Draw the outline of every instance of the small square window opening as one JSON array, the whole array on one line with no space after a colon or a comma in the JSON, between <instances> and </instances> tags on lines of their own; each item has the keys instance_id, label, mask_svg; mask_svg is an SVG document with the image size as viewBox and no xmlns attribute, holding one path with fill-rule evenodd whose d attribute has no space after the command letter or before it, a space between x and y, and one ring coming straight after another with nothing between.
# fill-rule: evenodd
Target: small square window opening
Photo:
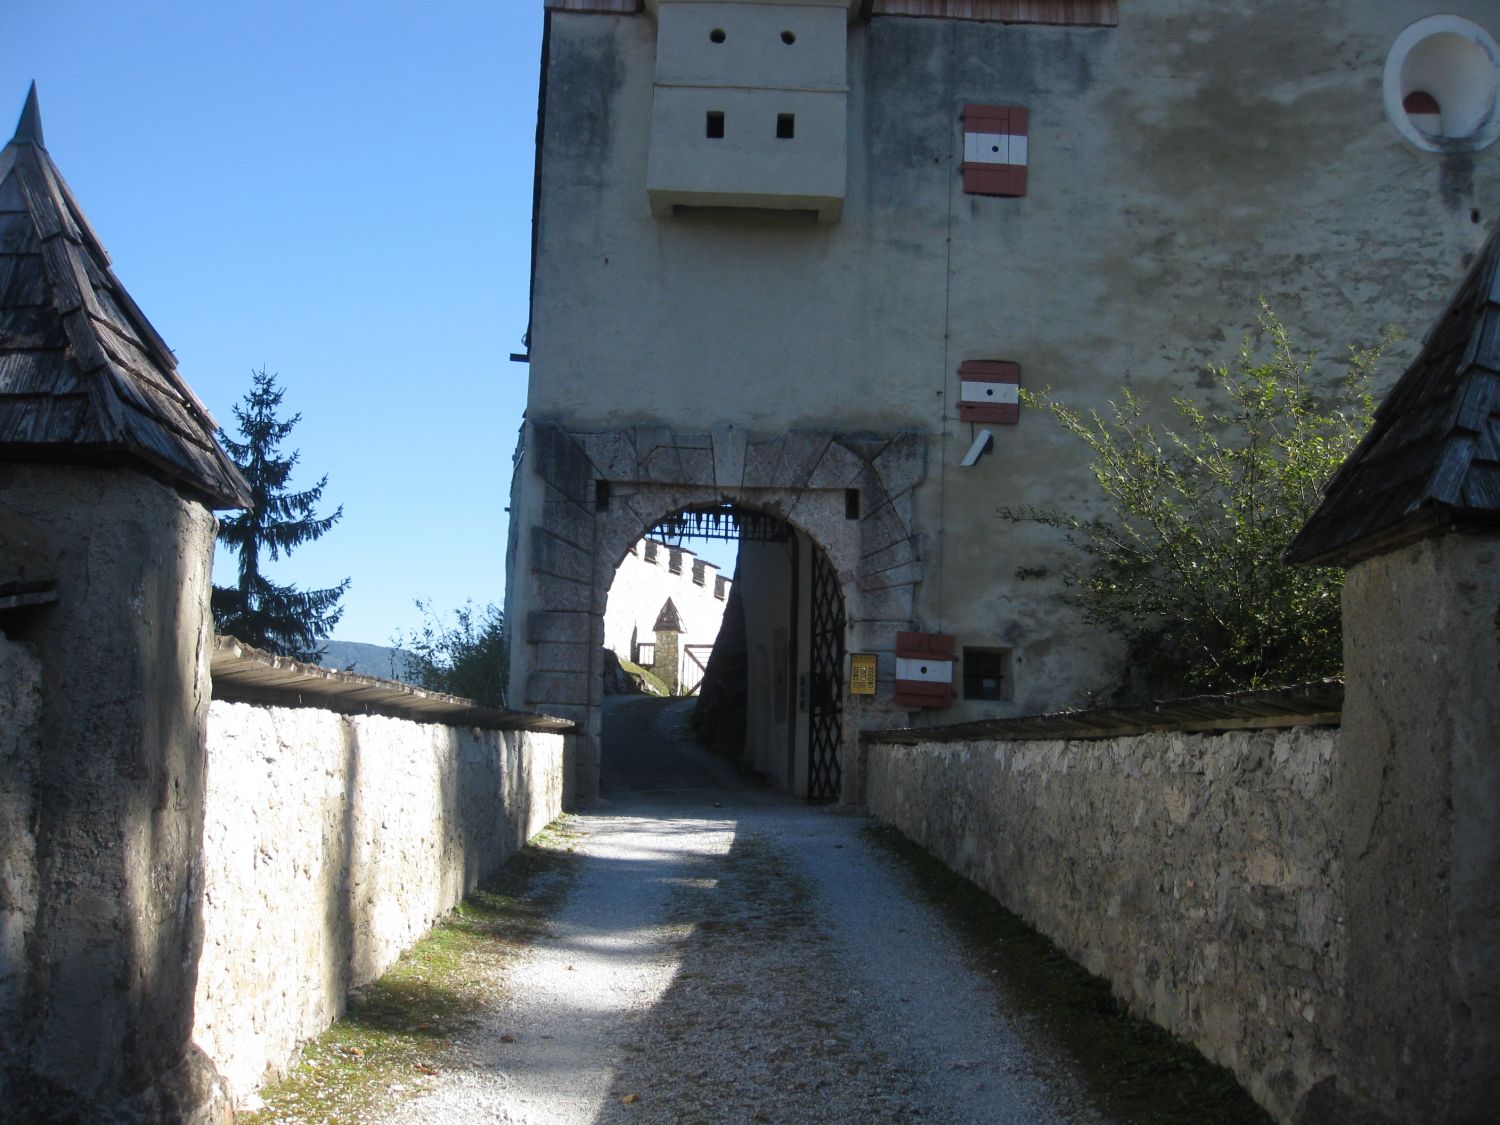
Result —
<instances>
[{"instance_id":1,"label":"small square window opening","mask_svg":"<svg viewBox=\"0 0 1500 1125\"><path fill-rule=\"evenodd\" d=\"M795 135L795 114L787 113L777 114L776 135L778 139L793 139Z\"/></svg>"},{"instance_id":2,"label":"small square window opening","mask_svg":"<svg viewBox=\"0 0 1500 1125\"><path fill-rule=\"evenodd\" d=\"M1013 659L1012 650L1007 648L985 648L964 646L963 651L963 697L967 699L1004 701L1013 699Z\"/></svg>"},{"instance_id":3,"label":"small square window opening","mask_svg":"<svg viewBox=\"0 0 1500 1125\"><path fill-rule=\"evenodd\" d=\"M725 135L725 114L721 111L708 111L706 117L706 137L710 139L722 139Z\"/></svg>"}]
</instances>

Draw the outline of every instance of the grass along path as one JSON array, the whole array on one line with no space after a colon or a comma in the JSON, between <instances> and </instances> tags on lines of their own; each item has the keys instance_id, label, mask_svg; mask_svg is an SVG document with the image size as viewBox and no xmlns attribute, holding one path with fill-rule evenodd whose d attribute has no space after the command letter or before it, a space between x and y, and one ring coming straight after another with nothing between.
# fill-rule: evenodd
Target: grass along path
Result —
<instances>
[{"instance_id":1,"label":"grass along path","mask_svg":"<svg viewBox=\"0 0 1500 1125\"><path fill-rule=\"evenodd\" d=\"M911 892L925 899L962 938L968 960L990 980L1010 1008L1025 1016L1029 1035L1072 1060L1095 1103L1113 1118L1136 1125L1271 1125L1272 1118L1249 1097L1227 1069L1210 1062L1194 1047L1156 1025L1130 1014L1112 993L1107 982L1068 958L1054 943L979 888L893 828L872 823L864 830L867 839L903 870Z\"/></svg>"},{"instance_id":2,"label":"grass along path","mask_svg":"<svg viewBox=\"0 0 1500 1125\"><path fill-rule=\"evenodd\" d=\"M235 1116L242 1125L351 1125L378 1120L396 1100L419 1095L467 1056L463 1037L493 1005L506 987L506 971L536 941L577 873L576 834L565 815L509 860L494 879L474 893L378 980L352 996L346 1014L319 1037L305 1045L286 1077L261 1090L259 1108Z\"/></svg>"}]
</instances>

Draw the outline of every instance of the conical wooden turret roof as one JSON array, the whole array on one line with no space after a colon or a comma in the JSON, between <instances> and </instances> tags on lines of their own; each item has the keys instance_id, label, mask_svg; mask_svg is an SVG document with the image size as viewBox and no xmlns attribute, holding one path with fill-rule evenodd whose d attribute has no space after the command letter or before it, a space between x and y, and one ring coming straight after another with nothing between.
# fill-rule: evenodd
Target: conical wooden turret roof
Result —
<instances>
[{"instance_id":1,"label":"conical wooden turret roof","mask_svg":"<svg viewBox=\"0 0 1500 1125\"><path fill-rule=\"evenodd\" d=\"M45 147L34 83L13 138L0 153L0 461L51 461L135 465L217 508L246 507L250 502L247 484L216 441L217 423L177 372L176 359L113 273L108 256Z\"/></svg>"},{"instance_id":2,"label":"conical wooden turret roof","mask_svg":"<svg viewBox=\"0 0 1500 1125\"><path fill-rule=\"evenodd\" d=\"M683 627L680 615L673 601L669 596L659 613L652 629L656 632L683 632Z\"/></svg>"},{"instance_id":3,"label":"conical wooden turret roof","mask_svg":"<svg viewBox=\"0 0 1500 1125\"><path fill-rule=\"evenodd\" d=\"M1500 231L1498 227L1426 338L1421 352L1379 407L1372 428L1327 486L1323 503L1286 551L1287 562L1342 566L1460 526L1500 525Z\"/></svg>"}]
</instances>

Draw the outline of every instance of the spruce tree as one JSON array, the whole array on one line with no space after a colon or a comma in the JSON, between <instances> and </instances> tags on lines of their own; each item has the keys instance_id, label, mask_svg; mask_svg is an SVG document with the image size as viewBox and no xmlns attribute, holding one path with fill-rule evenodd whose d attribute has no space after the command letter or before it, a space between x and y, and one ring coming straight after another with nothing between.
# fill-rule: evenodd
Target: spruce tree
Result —
<instances>
[{"instance_id":1,"label":"spruce tree","mask_svg":"<svg viewBox=\"0 0 1500 1125\"><path fill-rule=\"evenodd\" d=\"M235 441L220 430L219 439L250 485L253 504L249 509L222 521L218 539L238 554L238 584L213 588L212 607L218 631L257 647L305 661L318 662L323 654L319 647L342 615L340 600L350 584L347 578L334 588L306 591L274 582L261 571L262 551L273 561L302 544L319 538L342 516L342 506L325 518L314 513L328 482L325 474L314 487L293 493L287 488L299 455L279 456L280 445L300 420L300 413L282 421L277 414L284 393L264 369L252 373L253 387L234 412L243 441Z\"/></svg>"}]
</instances>

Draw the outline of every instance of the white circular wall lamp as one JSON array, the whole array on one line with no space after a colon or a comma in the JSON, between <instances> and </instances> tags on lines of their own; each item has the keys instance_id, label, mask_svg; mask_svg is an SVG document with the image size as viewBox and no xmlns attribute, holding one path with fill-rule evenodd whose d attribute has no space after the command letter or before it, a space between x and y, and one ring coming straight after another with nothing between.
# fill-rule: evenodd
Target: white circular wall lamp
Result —
<instances>
[{"instance_id":1,"label":"white circular wall lamp","mask_svg":"<svg viewBox=\"0 0 1500 1125\"><path fill-rule=\"evenodd\" d=\"M1387 54L1383 75L1383 98L1388 118L1400 134L1417 148L1432 152L1470 152L1483 149L1500 137L1500 49L1485 28L1455 15L1433 15L1415 22L1400 33Z\"/></svg>"}]
</instances>

